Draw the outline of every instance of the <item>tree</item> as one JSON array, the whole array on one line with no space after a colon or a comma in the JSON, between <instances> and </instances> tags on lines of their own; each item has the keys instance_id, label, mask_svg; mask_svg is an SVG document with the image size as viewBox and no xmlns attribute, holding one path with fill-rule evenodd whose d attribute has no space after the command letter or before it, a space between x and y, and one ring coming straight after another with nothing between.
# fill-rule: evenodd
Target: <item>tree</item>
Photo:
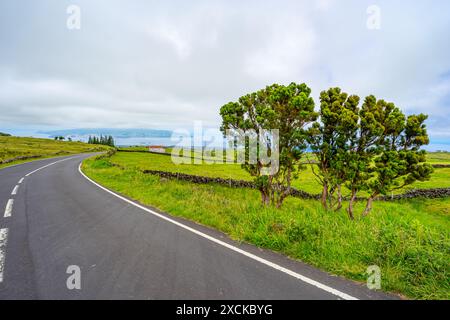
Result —
<instances>
[{"instance_id":1,"label":"tree","mask_svg":"<svg viewBox=\"0 0 450 320\"><path fill-rule=\"evenodd\" d=\"M388 193L412 183L417 180L423 181L429 179L432 169L431 165L425 164L425 152L420 150L421 146L429 143L425 122L428 117L422 114L407 117L392 103L376 99L373 95L366 97L361 108L357 107L360 99L356 96L349 96L338 88L333 88L321 93L321 100L320 121L313 124L310 137L311 147L317 159L317 171L313 169L314 173L323 187L322 196L322 204L326 209L333 208L340 209L342 205L342 193L341 188L344 184L350 191L349 205L347 210L350 218L354 218L354 203L359 191L366 190L369 194L363 216L367 215L371 211L373 200L379 195ZM337 201L333 204L333 195L337 191Z\"/></svg>"},{"instance_id":2,"label":"tree","mask_svg":"<svg viewBox=\"0 0 450 320\"><path fill-rule=\"evenodd\" d=\"M373 176L373 172L372 167L374 159L379 152L379 141L384 129L380 119L379 104L374 96L372 95L365 98L364 102L358 114L358 126L354 135L350 136L348 143L349 145L344 167L345 169L346 185L350 192L349 204L347 209L350 219L354 219L354 204L358 191L367 189L368 183Z\"/></svg>"},{"instance_id":3,"label":"tree","mask_svg":"<svg viewBox=\"0 0 450 320\"><path fill-rule=\"evenodd\" d=\"M114 140L112 136L109 136L108 141L108 145L112 147L114 147Z\"/></svg>"},{"instance_id":4,"label":"tree","mask_svg":"<svg viewBox=\"0 0 450 320\"><path fill-rule=\"evenodd\" d=\"M379 141L380 154L374 160L373 172L375 173L375 178L370 181L367 185L370 195L367 201L363 216L368 215L372 208L373 200L380 194L384 195L409 185L416 181L424 181L429 180L433 169L431 165L426 163L426 152L420 149L423 145L427 145L429 141L425 123L428 116L422 114L405 117L403 113L391 103L387 103L382 100L378 102L379 108L379 113L384 129Z\"/></svg>"},{"instance_id":5,"label":"tree","mask_svg":"<svg viewBox=\"0 0 450 320\"><path fill-rule=\"evenodd\" d=\"M342 184L346 181L347 171L347 163L352 150L349 141L355 137L358 127L358 116L359 110L358 106L360 98L355 95L350 96L339 88L330 88L329 90L321 92L320 99L321 103L320 108L320 121L315 122L310 130L309 140L313 153L317 160L317 171L312 163L312 170L317 179L322 186L322 193L321 200L322 204L325 209L336 207L336 211L342 207ZM333 204L333 194L337 192L337 202Z\"/></svg>"},{"instance_id":6,"label":"tree","mask_svg":"<svg viewBox=\"0 0 450 320\"><path fill-rule=\"evenodd\" d=\"M109 135L111 136L108 136L107 141L107 145L113 147L115 147L115 144L113 136Z\"/></svg>"},{"instance_id":7,"label":"tree","mask_svg":"<svg viewBox=\"0 0 450 320\"><path fill-rule=\"evenodd\" d=\"M238 102L231 102L223 106L220 111L222 122L221 130L225 134L230 130L235 133L254 134L253 138L257 137L259 143L253 144L245 143L245 161L241 166L255 178L255 182L261 193L261 198L264 205L273 204L280 208L284 200L291 192L291 180L298 175L301 168L300 160L307 147L307 126L317 118L317 113L314 112L314 102L310 95L312 90L305 84L298 84L292 83L287 86L275 84L267 87L257 92L249 94L239 98ZM278 170L269 174L264 174L265 164L259 157L255 162L249 161L249 155L256 149L258 156L261 150L266 150L270 153L279 151ZM278 130L278 142L273 136L265 134L266 130L274 130ZM244 137L240 142L246 141Z\"/></svg>"},{"instance_id":8,"label":"tree","mask_svg":"<svg viewBox=\"0 0 450 320\"><path fill-rule=\"evenodd\" d=\"M88 140L88 144L96 144L107 145L112 147L116 147L115 146L114 138L111 135L107 136L100 135L100 137L94 136L89 136Z\"/></svg>"}]
</instances>

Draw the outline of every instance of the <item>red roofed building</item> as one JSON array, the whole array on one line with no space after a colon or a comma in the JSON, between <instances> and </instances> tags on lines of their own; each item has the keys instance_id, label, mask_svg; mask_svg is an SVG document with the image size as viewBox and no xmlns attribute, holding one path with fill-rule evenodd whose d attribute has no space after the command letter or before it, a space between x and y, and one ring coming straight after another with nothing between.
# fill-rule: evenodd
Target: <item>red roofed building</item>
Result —
<instances>
[{"instance_id":1,"label":"red roofed building","mask_svg":"<svg viewBox=\"0 0 450 320\"><path fill-rule=\"evenodd\" d=\"M166 151L165 147L163 146L149 146L149 151L152 152L161 153L165 153Z\"/></svg>"}]
</instances>

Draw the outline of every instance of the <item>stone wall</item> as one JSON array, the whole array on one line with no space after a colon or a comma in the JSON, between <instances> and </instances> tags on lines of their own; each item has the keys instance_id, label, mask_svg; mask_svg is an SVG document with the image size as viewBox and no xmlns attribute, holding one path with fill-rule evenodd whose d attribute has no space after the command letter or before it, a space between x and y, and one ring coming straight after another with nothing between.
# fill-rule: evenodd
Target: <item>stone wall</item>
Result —
<instances>
[{"instance_id":1,"label":"stone wall","mask_svg":"<svg viewBox=\"0 0 450 320\"><path fill-rule=\"evenodd\" d=\"M163 178L172 179L176 179L193 183L204 184L214 183L230 187L239 188L249 188L256 189L255 184L251 181L238 180L218 178L201 176L170 172L153 170L144 170L142 173L156 175ZM450 188L442 188L438 189L423 189L411 190L403 194L391 196L380 196L377 200L385 201L389 201L422 197L425 198L441 198L450 196ZM320 194L311 194L304 191L292 188L291 195L298 198L307 199L320 199ZM364 200L366 199L361 197L357 200Z\"/></svg>"},{"instance_id":2,"label":"stone wall","mask_svg":"<svg viewBox=\"0 0 450 320\"><path fill-rule=\"evenodd\" d=\"M432 167L435 168L450 168L450 164L433 164Z\"/></svg>"},{"instance_id":3,"label":"stone wall","mask_svg":"<svg viewBox=\"0 0 450 320\"><path fill-rule=\"evenodd\" d=\"M427 198L431 199L436 198L440 198L449 197L450 195L450 188L438 188L436 189L418 189L407 191L406 193L392 196L382 196L378 199L384 201L397 200L416 198Z\"/></svg>"}]
</instances>

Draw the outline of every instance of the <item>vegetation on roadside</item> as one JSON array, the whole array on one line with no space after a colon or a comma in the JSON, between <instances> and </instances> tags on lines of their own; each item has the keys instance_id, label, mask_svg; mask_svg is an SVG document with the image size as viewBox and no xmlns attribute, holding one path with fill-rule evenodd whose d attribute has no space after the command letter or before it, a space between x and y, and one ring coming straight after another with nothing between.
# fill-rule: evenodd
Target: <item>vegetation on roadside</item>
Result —
<instances>
[{"instance_id":1,"label":"vegetation on roadside","mask_svg":"<svg viewBox=\"0 0 450 320\"><path fill-rule=\"evenodd\" d=\"M253 176L241 169L240 164L216 164L212 165L209 161L204 161L199 164L190 163L178 164L174 164L170 156L166 155L154 154L147 152L122 152L118 151L110 160L115 165L127 167L133 167L141 171L146 170L152 170L173 172L217 178L251 181ZM437 168L432 175L430 180L422 182L418 181L401 189L394 191L394 194L400 194L413 189L422 189L443 188L450 187L450 168ZM292 186L297 189L313 194L319 194L322 190L321 186L312 171L311 166L307 166L300 177L292 181ZM427 155L430 162L438 161L442 164L450 164L450 153L446 154L438 154L430 153ZM344 196L350 196L350 191L344 186L343 191ZM367 196L367 193L361 193L362 196Z\"/></svg>"},{"instance_id":2,"label":"vegetation on roadside","mask_svg":"<svg viewBox=\"0 0 450 320\"><path fill-rule=\"evenodd\" d=\"M170 156L135 153L118 153L110 158L90 159L84 162L83 171L93 179L105 186L148 205L154 206L171 214L189 219L225 232L234 239L281 252L332 273L360 281L365 281L367 277L366 270L369 265L378 265L382 272L382 290L397 292L412 298L427 299L450 299L450 242L449 237L450 223L450 198L432 200L418 199L390 203L374 202L374 212L363 220L357 215L354 221L349 220L343 211L331 213L323 209L318 201L288 198L281 209L261 206L259 192L251 189L238 189L215 185L198 185L186 182L165 179L142 173L138 166L153 164L179 169L200 170L217 170L217 165L195 165L170 166ZM363 210L364 203L356 203L355 208ZM244 172L237 165L233 174Z\"/></svg>"},{"instance_id":3,"label":"vegetation on roadside","mask_svg":"<svg viewBox=\"0 0 450 320\"><path fill-rule=\"evenodd\" d=\"M0 136L0 168L11 165L26 162L32 160L51 157L68 155L73 154L106 151L111 148L104 146L95 146L80 142L69 142L46 139L19 137L8 137Z\"/></svg>"},{"instance_id":4,"label":"vegetation on roadside","mask_svg":"<svg viewBox=\"0 0 450 320\"><path fill-rule=\"evenodd\" d=\"M354 210L353 205L358 194L365 191L369 194L363 216L367 215L371 211L373 201L380 195L386 195L411 184L417 181L429 181L434 168L426 162L426 152L420 148L429 143L425 122L427 116L422 114L405 116L403 112L392 103L377 99L373 95L366 97L361 107L359 107L360 98L355 95L350 96L339 88L332 88L320 94L320 120L314 123L310 133L311 146L318 161L318 170L313 172L321 183L322 187L322 204L325 209L341 210L342 206L342 186L346 186L351 192L349 204L347 210L350 218L354 219Z\"/></svg>"},{"instance_id":5,"label":"vegetation on roadside","mask_svg":"<svg viewBox=\"0 0 450 320\"><path fill-rule=\"evenodd\" d=\"M279 208L291 192L292 180L302 172L301 159L307 148L308 131L307 126L317 119L318 114L314 110L314 101L311 95L311 89L305 84L298 84L292 83L287 86L274 84L256 92L240 97L237 102L231 102L221 107L220 112L222 119L221 129L224 135L230 135L237 140L236 143L245 148L245 157L241 166L252 176L261 194L261 201L265 206L274 205ZM273 154L277 155L276 159L271 158ZM248 138L253 141L249 142Z\"/></svg>"},{"instance_id":6,"label":"vegetation on roadside","mask_svg":"<svg viewBox=\"0 0 450 320\"><path fill-rule=\"evenodd\" d=\"M173 214L219 229L236 239L281 252L336 274L363 281L367 278L366 269L374 264L382 269L382 289L421 299L450 299L450 222L448 211L450 200L446 192L441 194L444 198L432 200L423 198L386 202L373 202L378 196L405 192L408 188L449 187L449 169L441 161L447 157L439 155L440 166L433 167L428 161L437 161L421 149L429 143L425 122L428 116L421 114L407 116L393 104L372 96L366 97L360 107L360 97L342 92L340 87L321 92L319 112L315 113L311 90L305 85L292 83L287 86L275 84L226 104L220 110L222 121L221 130L234 145L232 159L239 158L239 164L224 163L230 160L221 150L200 150L186 149L181 155L178 148L174 149L176 156L140 153L138 149L107 155L86 161L83 168L88 175L105 186L137 200ZM253 180L257 189L235 188L219 184L225 181L203 179L205 176L239 180ZM200 180L209 182L204 185L173 179L171 175L156 176L157 171L173 172L198 175ZM299 190L322 195L322 201L291 198L293 186Z\"/></svg>"},{"instance_id":7,"label":"vegetation on roadside","mask_svg":"<svg viewBox=\"0 0 450 320\"><path fill-rule=\"evenodd\" d=\"M274 84L256 92L240 97L237 102L230 102L221 107L220 112L222 123L221 129L224 134L234 139L235 148L245 150L242 166L253 178L260 192L263 206L274 205L279 209L285 198L291 194L292 179L302 174L301 158L309 145L316 157L318 170L312 170L322 186L322 205L324 209L340 210L343 205L342 187L345 185L352 192L347 209L350 218L354 219L353 203L362 191L369 193L363 215L368 215L372 208L373 201L380 195L385 195L418 181L428 181L433 171L433 167L426 163L426 152L420 148L429 143L425 122L428 116L422 114L405 116L403 112L392 103L381 100L372 95L365 98L361 108L359 96L346 94L339 88L334 88L321 92L319 113L315 112L310 88L305 84L292 83L287 86ZM269 155L278 155L274 159Z\"/></svg>"}]
</instances>

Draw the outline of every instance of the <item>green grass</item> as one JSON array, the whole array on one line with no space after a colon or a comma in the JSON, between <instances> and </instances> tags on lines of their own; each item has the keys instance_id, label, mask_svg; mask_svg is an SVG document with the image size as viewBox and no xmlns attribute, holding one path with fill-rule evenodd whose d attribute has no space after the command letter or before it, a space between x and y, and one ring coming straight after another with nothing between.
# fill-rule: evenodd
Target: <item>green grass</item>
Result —
<instances>
[{"instance_id":1,"label":"green grass","mask_svg":"<svg viewBox=\"0 0 450 320\"><path fill-rule=\"evenodd\" d=\"M211 177L219 177L227 179L246 180L250 181L252 178L248 173L243 170L239 164L208 164L208 162L200 164L183 164L177 165L173 163L171 156L154 154L146 152L140 153L131 153L119 152L111 158L111 161L116 164L129 167L134 167L140 170L156 170L181 173ZM417 182L401 190L397 190L396 193L403 193L408 190L413 189L441 188L450 187L450 168L436 168L430 180L423 182ZM293 181L293 187L310 193L317 194L321 192L321 187L313 173L309 164L305 170L301 172L299 178ZM447 162L450 163L450 156Z\"/></svg>"},{"instance_id":2,"label":"green grass","mask_svg":"<svg viewBox=\"0 0 450 320\"><path fill-rule=\"evenodd\" d=\"M118 147L118 150L130 151L141 152L148 152L148 146L130 146L128 147Z\"/></svg>"},{"instance_id":3,"label":"green grass","mask_svg":"<svg viewBox=\"0 0 450 320\"><path fill-rule=\"evenodd\" d=\"M432 153L428 153L427 156L427 161L432 164L450 164L450 152L434 152Z\"/></svg>"},{"instance_id":4,"label":"green grass","mask_svg":"<svg viewBox=\"0 0 450 320\"><path fill-rule=\"evenodd\" d=\"M21 163L44 158L68 155L72 154L105 151L111 148L98 145L91 145L79 142L72 142L58 141L47 139L30 138L20 137L8 137L0 136L0 168ZM19 157L34 157L29 159L17 160L12 162L4 163L2 162Z\"/></svg>"},{"instance_id":5,"label":"green grass","mask_svg":"<svg viewBox=\"0 0 450 320\"><path fill-rule=\"evenodd\" d=\"M111 161L122 163L123 167L113 166L109 159L89 159L83 163L83 172L103 185L148 205L152 205L173 215L186 218L222 231L235 240L248 242L258 246L278 251L332 273L362 282L366 280L365 270L371 265L378 265L382 271L382 290L396 292L411 298L426 299L450 299L450 217L449 213L450 199L427 200L419 199L400 202L375 202L372 214L363 220L359 215L355 221L350 221L344 212L325 212L317 201L288 198L281 210L261 207L259 192L249 189L235 189L213 184L200 185L174 180L161 179L156 176L141 173L138 168L152 165L155 170L171 168L163 157L150 155L145 160L124 154L119 154L112 157ZM204 171L213 174L225 169L208 166ZM235 169L226 169L227 173L242 177L243 173ZM200 169L188 165L182 169L193 173ZM363 204L358 202L356 211L361 212Z\"/></svg>"}]
</instances>

